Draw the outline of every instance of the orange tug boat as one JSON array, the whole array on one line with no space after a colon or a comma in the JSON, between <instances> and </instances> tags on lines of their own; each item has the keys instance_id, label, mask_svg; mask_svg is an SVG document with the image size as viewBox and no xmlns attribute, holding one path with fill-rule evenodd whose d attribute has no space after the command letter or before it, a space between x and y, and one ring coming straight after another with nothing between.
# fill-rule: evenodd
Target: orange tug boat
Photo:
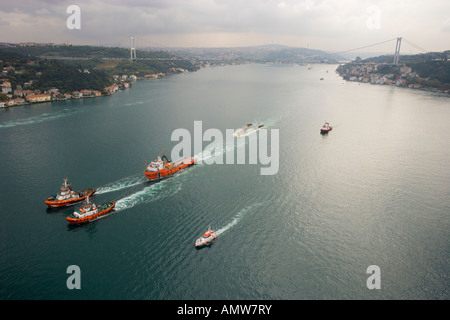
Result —
<instances>
[{"instance_id":1,"label":"orange tug boat","mask_svg":"<svg viewBox=\"0 0 450 320\"><path fill-rule=\"evenodd\" d=\"M71 189L71 185L67 178L64 178L64 181L59 193L58 194L48 198L45 202L49 207L63 207L75 204L86 199L87 196L91 196L95 193L95 189L87 189L80 191L74 191Z\"/></svg>"},{"instance_id":2,"label":"orange tug boat","mask_svg":"<svg viewBox=\"0 0 450 320\"><path fill-rule=\"evenodd\" d=\"M90 201L90 197L88 195L85 202L81 208L69 215L66 219L71 224L80 224L85 223L96 220L112 211L115 206L115 202L111 201L111 202L104 203L99 206L96 205Z\"/></svg>"},{"instance_id":3,"label":"orange tug boat","mask_svg":"<svg viewBox=\"0 0 450 320\"><path fill-rule=\"evenodd\" d=\"M184 158L176 162L172 162L166 157L164 152L162 157L158 157L156 160L151 162L147 167L144 173L148 181L155 181L163 179L168 177L179 171L188 167L194 164L198 160L194 158Z\"/></svg>"}]
</instances>

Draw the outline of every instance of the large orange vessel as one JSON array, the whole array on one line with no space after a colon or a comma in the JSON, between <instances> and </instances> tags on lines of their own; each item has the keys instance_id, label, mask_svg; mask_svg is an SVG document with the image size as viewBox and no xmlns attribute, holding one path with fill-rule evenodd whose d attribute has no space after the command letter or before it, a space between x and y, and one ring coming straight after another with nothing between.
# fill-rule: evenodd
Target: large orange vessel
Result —
<instances>
[{"instance_id":1,"label":"large orange vessel","mask_svg":"<svg viewBox=\"0 0 450 320\"><path fill-rule=\"evenodd\" d=\"M184 158L176 162L170 161L163 153L163 157L159 157L154 161L149 164L144 172L145 176L147 177L148 181L157 181L168 177L179 171L192 165L198 160L194 158Z\"/></svg>"},{"instance_id":2,"label":"large orange vessel","mask_svg":"<svg viewBox=\"0 0 450 320\"><path fill-rule=\"evenodd\" d=\"M80 191L74 191L71 189L71 185L67 178L64 178L64 181L59 193L58 194L48 198L45 202L49 207L63 207L75 204L86 199L87 196L91 196L95 193L95 189L87 189Z\"/></svg>"},{"instance_id":3,"label":"large orange vessel","mask_svg":"<svg viewBox=\"0 0 450 320\"><path fill-rule=\"evenodd\" d=\"M81 208L74 212L65 219L71 224L80 224L85 223L96 220L112 211L115 206L115 202L111 201L111 202L104 203L98 206L91 202L88 195L85 202Z\"/></svg>"}]
</instances>

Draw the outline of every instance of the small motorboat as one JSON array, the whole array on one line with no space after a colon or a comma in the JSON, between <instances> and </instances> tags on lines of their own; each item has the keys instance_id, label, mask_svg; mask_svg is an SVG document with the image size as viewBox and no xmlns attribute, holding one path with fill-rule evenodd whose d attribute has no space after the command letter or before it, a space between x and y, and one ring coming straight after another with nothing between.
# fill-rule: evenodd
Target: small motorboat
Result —
<instances>
[{"instance_id":1,"label":"small motorboat","mask_svg":"<svg viewBox=\"0 0 450 320\"><path fill-rule=\"evenodd\" d=\"M211 230L210 226L207 231L203 234L203 236L196 240L195 245L195 247L200 247L211 244L213 240L217 238L219 234Z\"/></svg>"},{"instance_id":2,"label":"small motorboat","mask_svg":"<svg viewBox=\"0 0 450 320\"><path fill-rule=\"evenodd\" d=\"M87 196L91 196L95 193L95 189L85 189L81 191L73 191L70 183L68 179L64 178L63 184L58 194L50 197L45 201L48 207L63 207L73 205L86 199Z\"/></svg>"},{"instance_id":3,"label":"small motorboat","mask_svg":"<svg viewBox=\"0 0 450 320\"><path fill-rule=\"evenodd\" d=\"M327 122L326 122L321 129L321 133L327 133L332 130L332 127L328 125L330 124Z\"/></svg>"}]
</instances>

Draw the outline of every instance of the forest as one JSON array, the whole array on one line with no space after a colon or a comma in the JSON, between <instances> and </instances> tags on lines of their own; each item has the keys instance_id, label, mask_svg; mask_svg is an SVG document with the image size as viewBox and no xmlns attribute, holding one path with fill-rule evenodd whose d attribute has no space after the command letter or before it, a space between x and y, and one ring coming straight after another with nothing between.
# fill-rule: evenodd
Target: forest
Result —
<instances>
[{"instance_id":1,"label":"forest","mask_svg":"<svg viewBox=\"0 0 450 320\"><path fill-rule=\"evenodd\" d=\"M3 72L2 77L10 82L14 90L19 86L31 90L39 90L43 91L53 88L58 88L61 93L77 91L87 89L100 91L113 83L113 75L135 75L143 78L146 74L161 73L170 73L172 68L181 68L191 72L198 69L188 60L180 59L173 55L162 52L153 52L137 51L138 56L149 60L138 60L132 61L128 59L129 51L123 48L111 48L88 46L49 46L32 46L0 48L0 67Z\"/></svg>"}]
</instances>

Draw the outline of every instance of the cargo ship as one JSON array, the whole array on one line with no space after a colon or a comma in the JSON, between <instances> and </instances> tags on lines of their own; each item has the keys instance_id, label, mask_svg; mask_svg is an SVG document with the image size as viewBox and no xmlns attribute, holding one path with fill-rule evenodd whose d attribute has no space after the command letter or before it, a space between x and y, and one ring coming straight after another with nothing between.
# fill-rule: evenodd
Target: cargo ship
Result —
<instances>
[{"instance_id":1,"label":"cargo ship","mask_svg":"<svg viewBox=\"0 0 450 320\"><path fill-rule=\"evenodd\" d=\"M111 202L104 203L98 206L93 203L88 195L85 202L81 208L69 215L66 219L70 224L80 224L85 223L96 220L105 215L111 212L115 206L115 202L111 201Z\"/></svg>"},{"instance_id":2,"label":"cargo ship","mask_svg":"<svg viewBox=\"0 0 450 320\"><path fill-rule=\"evenodd\" d=\"M173 162L168 159L163 152L163 157L158 156L156 160L151 162L146 168L144 173L148 181L157 181L171 176L177 172L190 166L194 164L198 160L194 158L184 158L178 161Z\"/></svg>"},{"instance_id":3,"label":"cargo ship","mask_svg":"<svg viewBox=\"0 0 450 320\"><path fill-rule=\"evenodd\" d=\"M68 178L64 178L63 184L61 188L60 187L60 192L56 195L49 197L45 202L47 206L55 208L56 207L63 207L75 204L82 201L86 199L87 196L91 196L95 193L95 189L91 188L92 189L85 189L81 191L73 191L69 182Z\"/></svg>"}]
</instances>

